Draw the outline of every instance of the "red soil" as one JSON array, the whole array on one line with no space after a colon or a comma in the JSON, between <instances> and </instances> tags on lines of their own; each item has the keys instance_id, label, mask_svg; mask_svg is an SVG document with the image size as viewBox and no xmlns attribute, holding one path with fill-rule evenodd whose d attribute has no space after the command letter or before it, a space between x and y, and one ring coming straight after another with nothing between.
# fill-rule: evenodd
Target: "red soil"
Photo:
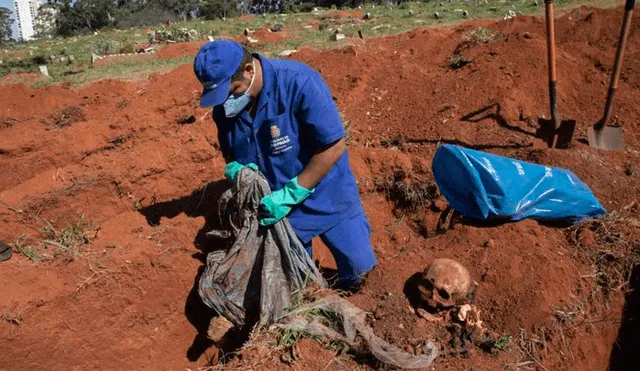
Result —
<instances>
[{"instance_id":1,"label":"red soil","mask_svg":"<svg viewBox=\"0 0 640 371\"><path fill-rule=\"evenodd\" d=\"M195 56L198 51L207 41L192 41L190 42L183 42L171 44L168 44L158 51L157 54L158 58L163 59L179 58L185 56Z\"/></svg>"},{"instance_id":2,"label":"red soil","mask_svg":"<svg viewBox=\"0 0 640 371\"><path fill-rule=\"evenodd\" d=\"M254 32L251 37L258 40L259 42L268 44L271 43L277 43L288 39L289 37L286 31L274 32L270 31L271 27L269 25L265 27Z\"/></svg>"},{"instance_id":3,"label":"red soil","mask_svg":"<svg viewBox=\"0 0 640 371\"><path fill-rule=\"evenodd\" d=\"M345 11L339 10L341 11L334 11L326 13L325 16L327 18L340 19L344 19L350 17L354 19L362 19L365 15L364 13L357 11Z\"/></svg>"},{"instance_id":4,"label":"red soil","mask_svg":"<svg viewBox=\"0 0 640 371\"><path fill-rule=\"evenodd\" d=\"M418 30L394 37L368 40L364 46L325 51L302 50L292 56L320 69L351 128L350 159L373 230L373 241L380 263L360 292L349 299L374 315L374 332L402 348L413 349L423 339L436 339L444 351L434 364L439 369L493 370L531 360L522 349L532 352L536 362L525 365L553 370L606 369L618 331L624 299L622 288L609 294L607 307L596 288L592 263L580 253L567 230L530 221L488 227L459 223L444 233L434 234L441 211L440 203L415 210L394 210L394 204L377 191L374 183L401 168L421 182L432 181L430 162L439 142L455 142L530 161L569 168L591 187L608 211L620 210L640 197L639 174L631 170L640 158L639 96L640 70L633 62L640 51L640 17L634 17L614 113L625 128L627 151L618 153L593 150L578 139L586 137L586 128L601 116L622 11L581 8L558 19L559 113L578 122L577 133L571 150L536 150L530 147L536 116L548 114L544 28L539 18L519 17L506 22L483 22L502 36L488 43L463 43L463 33L478 26L477 22L446 30ZM56 86L36 90L20 85L3 86L0 95L0 239L11 243L24 233L27 243L38 248L46 218L57 230L77 221L81 212L100 226L79 256L35 263L20 254L0 264L0 365L8 369L174 369L203 367L216 357L217 349L203 340L210 314L199 301L195 285L202 262L203 233L212 228L212 209L224 183L209 184L204 198L191 192L223 176L224 160L211 144L216 142L216 130L208 112L198 107L200 88L189 64L163 75L153 75L147 83L104 81L79 89ZM402 288L409 277L438 256L456 259L468 266L479 286L476 303L487 328L500 335L512 335L510 346L501 352L487 353L471 346L464 357L451 350L443 334L445 326L418 318L411 312ZM294 368L316 370L328 368L330 352L307 340L299 345L302 358ZM278 355L249 350L229 368L261 362L273 369L286 367ZM612 248L585 229L579 233L582 247L602 251ZM619 231L624 236L640 240L636 209L625 213L630 224ZM558 323L557 311L570 312L578 302L585 308L574 322ZM493 103L494 116L471 122L462 117ZM472 61L461 69L451 69L446 62L455 51ZM55 125L64 110L77 113L60 128ZM325 250L315 249L324 266L333 264ZM352 359L334 362L334 368L356 366ZM179 118L194 114L194 124L178 125ZM498 125L500 115L510 128ZM395 140L398 146L388 147L384 143Z\"/></svg>"}]
</instances>

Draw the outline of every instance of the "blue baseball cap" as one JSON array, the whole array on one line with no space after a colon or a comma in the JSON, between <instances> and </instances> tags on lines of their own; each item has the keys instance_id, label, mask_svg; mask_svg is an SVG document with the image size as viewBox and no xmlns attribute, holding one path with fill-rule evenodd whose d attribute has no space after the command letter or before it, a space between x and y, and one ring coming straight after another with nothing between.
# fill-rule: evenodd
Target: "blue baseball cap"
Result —
<instances>
[{"instance_id":1,"label":"blue baseball cap","mask_svg":"<svg viewBox=\"0 0 640 371\"><path fill-rule=\"evenodd\" d=\"M232 77L239 68L243 58L244 52L244 48L239 44L235 42L226 40L218 40L208 43L201 47L196 56L194 62L194 72L204 87L201 97L200 103L201 107L210 107L222 104L228 97Z\"/></svg>"}]
</instances>

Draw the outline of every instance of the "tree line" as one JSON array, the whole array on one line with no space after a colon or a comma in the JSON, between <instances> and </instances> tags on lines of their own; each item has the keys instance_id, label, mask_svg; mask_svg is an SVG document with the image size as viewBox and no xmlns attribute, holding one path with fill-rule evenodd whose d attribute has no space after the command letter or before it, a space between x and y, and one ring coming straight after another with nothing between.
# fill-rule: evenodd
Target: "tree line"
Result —
<instances>
[{"instance_id":1,"label":"tree line","mask_svg":"<svg viewBox=\"0 0 640 371\"><path fill-rule=\"evenodd\" d=\"M41 6L36 21L36 38L45 38L55 36L71 36L83 34L106 28L125 28L145 26L195 18L210 19L230 18L243 14L252 14L311 11L316 6L325 7L336 6L340 8L357 6L363 4L365 0L74 0L50 0ZM0 44L11 42L11 30L14 18L10 9L0 7ZM373 0L379 3L385 0Z\"/></svg>"}]
</instances>

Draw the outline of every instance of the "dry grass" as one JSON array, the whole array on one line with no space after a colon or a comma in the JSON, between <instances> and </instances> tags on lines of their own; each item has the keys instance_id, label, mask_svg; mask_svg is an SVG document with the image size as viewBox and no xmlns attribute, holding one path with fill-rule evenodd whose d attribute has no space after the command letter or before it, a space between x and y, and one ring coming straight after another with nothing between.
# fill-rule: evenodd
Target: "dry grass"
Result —
<instances>
[{"instance_id":1,"label":"dry grass","mask_svg":"<svg viewBox=\"0 0 640 371\"><path fill-rule=\"evenodd\" d=\"M23 320L21 315L5 311L2 315L2 319L6 321L12 325L19 326L21 325L22 321Z\"/></svg>"},{"instance_id":2,"label":"dry grass","mask_svg":"<svg viewBox=\"0 0 640 371\"><path fill-rule=\"evenodd\" d=\"M12 246L16 251L30 260L34 262L37 262L45 259L40 252L28 243L28 236L22 233L12 244Z\"/></svg>"},{"instance_id":3,"label":"dry grass","mask_svg":"<svg viewBox=\"0 0 640 371\"><path fill-rule=\"evenodd\" d=\"M375 179L374 183L377 192L385 194L386 198L394 203L396 208L412 211L421 206L430 204L432 200L436 197L438 193L436 185L432 182L415 178L410 178L404 170L396 170L393 174L385 179Z\"/></svg>"},{"instance_id":4,"label":"dry grass","mask_svg":"<svg viewBox=\"0 0 640 371\"><path fill-rule=\"evenodd\" d=\"M129 260L124 264L112 269L108 269L100 262L96 262L96 268L93 267L90 261L87 261L87 268L90 273L90 275L82 278L81 281L77 283L76 288L76 293L90 286L107 277L112 277L116 274L121 273L123 268L128 264L130 264Z\"/></svg>"},{"instance_id":5,"label":"dry grass","mask_svg":"<svg viewBox=\"0 0 640 371\"><path fill-rule=\"evenodd\" d=\"M46 120L45 124L51 128L60 129L71 126L75 123L83 121L86 119L85 115L81 108L76 106L68 106L58 110L54 113Z\"/></svg>"},{"instance_id":6,"label":"dry grass","mask_svg":"<svg viewBox=\"0 0 640 371\"><path fill-rule=\"evenodd\" d=\"M467 31L463 33L461 38L463 42L482 43L487 43L498 40L502 36L499 32L491 30L485 27L479 27L479 28Z\"/></svg>"},{"instance_id":7,"label":"dry grass","mask_svg":"<svg viewBox=\"0 0 640 371\"><path fill-rule=\"evenodd\" d=\"M328 341L309 334L288 329L283 329L276 326L256 328L251 332L248 340L238 349L230 353L225 354L220 358L221 362L198 369L202 371L213 371L230 369L251 370L257 370L278 363L293 365L299 358L297 346L299 341L303 339L310 339L335 353L334 362L343 362L339 359L346 356L350 350L348 345L335 341ZM299 293L293 292L293 304L286 313L296 312L296 315L302 315L319 322L338 332L343 331L341 318L335 314L315 309L301 311L303 306L317 299L330 294L336 294L332 290L310 287Z\"/></svg>"},{"instance_id":8,"label":"dry grass","mask_svg":"<svg viewBox=\"0 0 640 371\"><path fill-rule=\"evenodd\" d=\"M628 288L630 276L633 267L640 264L640 220L636 219L640 212L640 204L635 202L625 208L612 212L604 217L588 220L569 229L568 236L569 241L576 246L573 257L586 259L593 266L593 274L582 275L582 279L594 279L597 289L607 301L610 294Z\"/></svg>"},{"instance_id":9,"label":"dry grass","mask_svg":"<svg viewBox=\"0 0 640 371\"><path fill-rule=\"evenodd\" d=\"M535 328L531 333L521 328L518 340L519 348L522 354L537 365L541 370L549 371L541 362L541 358L548 352L548 343L552 340L550 331L542 326Z\"/></svg>"},{"instance_id":10,"label":"dry grass","mask_svg":"<svg viewBox=\"0 0 640 371\"><path fill-rule=\"evenodd\" d=\"M87 245L96 237L98 230L92 221L86 219L82 214L77 221L73 224L61 229L56 229L51 222L41 217L45 224L40 230L41 235L39 239L35 239L24 234L20 235L11 245L18 252L32 261L37 262L51 260L57 257L61 257L72 260L84 254L83 247Z\"/></svg>"},{"instance_id":11,"label":"dry grass","mask_svg":"<svg viewBox=\"0 0 640 371\"><path fill-rule=\"evenodd\" d=\"M56 229L48 220L44 219L46 225L40 230L44 237L42 243L46 246L54 247L53 253L53 257L64 255L72 259L81 254L81 248L89 243L96 237L97 233L96 227L91 220L86 219L84 215L80 215L76 223L68 226L63 229Z\"/></svg>"}]
</instances>

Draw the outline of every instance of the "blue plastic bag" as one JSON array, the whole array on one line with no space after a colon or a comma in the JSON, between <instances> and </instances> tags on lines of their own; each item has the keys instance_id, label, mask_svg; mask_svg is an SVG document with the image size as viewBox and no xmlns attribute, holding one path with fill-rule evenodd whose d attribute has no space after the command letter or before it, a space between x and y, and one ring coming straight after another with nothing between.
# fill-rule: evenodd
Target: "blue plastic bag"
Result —
<instances>
[{"instance_id":1,"label":"blue plastic bag","mask_svg":"<svg viewBox=\"0 0 640 371\"><path fill-rule=\"evenodd\" d=\"M576 220L603 215L605 211L591 191L572 171L535 164L452 145L442 145L437 150L432 163L432 167L436 184L451 207L467 217L484 220L501 219L517 221L526 218L532 218L542 220Z\"/></svg>"}]
</instances>

